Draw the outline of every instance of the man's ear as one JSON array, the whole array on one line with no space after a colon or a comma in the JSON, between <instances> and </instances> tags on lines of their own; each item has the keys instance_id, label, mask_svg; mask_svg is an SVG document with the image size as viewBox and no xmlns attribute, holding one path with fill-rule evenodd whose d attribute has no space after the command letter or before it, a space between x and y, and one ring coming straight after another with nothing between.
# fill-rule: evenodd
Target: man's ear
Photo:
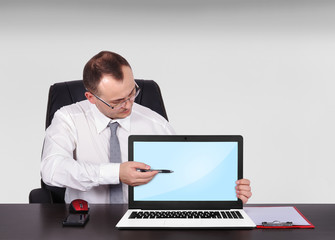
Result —
<instances>
[{"instance_id":1,"label":"man's ear","mask_svg":"<svg viewBox=\"0 0 335 240\"><path fill-rule=\"evenodd\" d=\"M93 95L93 94L89 92L85 92L85 96L88 100L90 103L95 104L96 99Z\"/></svg>"}]
</instances>

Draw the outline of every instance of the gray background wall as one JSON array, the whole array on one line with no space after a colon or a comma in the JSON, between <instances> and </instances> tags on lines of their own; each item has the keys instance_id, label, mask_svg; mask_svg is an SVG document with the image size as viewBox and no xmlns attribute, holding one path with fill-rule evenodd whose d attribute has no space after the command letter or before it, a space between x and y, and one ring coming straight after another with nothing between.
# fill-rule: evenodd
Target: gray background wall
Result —
<instances>
[{"instance_id":1,"label":"gray background wall","mask_svg":"<svg viewBox=\"0 0 335 240\"><path fill-rule=\"evenodd\" d=\"M0 5L0 68L1 94L0 109L1 113L0 136L0 184L1 188L0 203L26 203L30 189L39 187L40 154L44 135L44 126L48 87L55 82L81 79L83 66L92 56L102 50L111 50L119 53L130 61L136 78L155 79L161 87L171 123L179 134L242 134L245 139L245 166L244 175L252 180L253 196L250 203L308 203L312 202L335 203L335 196L333 174L335 165L334 161L335 105L334 87L335 37L335 2L330 0L255 0L157 1L151 0L135 1L35 1L1 0Z\"/></svg>"}]
</instances>

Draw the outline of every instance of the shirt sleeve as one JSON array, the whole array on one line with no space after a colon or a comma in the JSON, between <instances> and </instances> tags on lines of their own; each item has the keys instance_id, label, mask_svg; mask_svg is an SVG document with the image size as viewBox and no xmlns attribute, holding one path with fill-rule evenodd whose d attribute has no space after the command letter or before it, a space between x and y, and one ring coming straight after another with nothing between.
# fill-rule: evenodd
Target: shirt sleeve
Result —
<instances>
[{"instance_id":1,"label":"shirt sleeve","mask_svg":"<svg viewBox=\"0 0 335 240\"><path fill-rule=\"evenodd\" d=\"M165 129L167 135L176 135L176 132L175 131L169 122L166 122Z\"/></svg>"},{"instance_id":2,"label":"shirt sleeve","mask_svg":"<svg viewBox=\"0 0 335 240\"><path fill-rule=\"evenodd\" d=\"M76 128L71 119L70 115L61 109L55 113L52 123L46 131L42 153L41 168L41 175L44 182L49 185L60 187L67 187L83 191L87 191L96 186L103 184L115 184L119 183L119 170L120 164L110 163L98 164L76 161L74 157L75 155L77 140Z\"/></svg>"}]
</instances>

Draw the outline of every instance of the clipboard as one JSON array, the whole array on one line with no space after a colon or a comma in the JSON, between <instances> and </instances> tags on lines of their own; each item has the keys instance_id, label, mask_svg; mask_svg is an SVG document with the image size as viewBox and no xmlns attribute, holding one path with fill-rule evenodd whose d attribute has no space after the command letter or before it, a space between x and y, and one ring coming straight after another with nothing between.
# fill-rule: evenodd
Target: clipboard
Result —
<instances>
[{"instance_id":1,"label":"clipboard","mask_svg":"<svg viewBox=\"0 0 335 240\"><path fill-rule=\"evenodd\" d=\"M290 229L294 228L307 229L314 229L315 227L296 207L292 206L277 206L273 207L244 207L244 210L255 223L259 229Z\"/></svg>"}]
</instances>

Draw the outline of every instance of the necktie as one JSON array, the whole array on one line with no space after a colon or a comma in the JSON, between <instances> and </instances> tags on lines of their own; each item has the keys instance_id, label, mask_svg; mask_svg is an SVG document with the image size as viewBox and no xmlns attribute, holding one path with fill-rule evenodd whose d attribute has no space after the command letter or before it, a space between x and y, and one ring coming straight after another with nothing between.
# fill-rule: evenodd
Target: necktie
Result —
<instances>
[{"instance_id":1,"label":"necktie","mask_svg":"<svg viewBox=\"0 0 335 240\"><path fill-rule=\"evenodd\" d=\"M117 129L119 125L117 122L113 122L115 123L110 123L109 126L111 131L110 146L110 162L113 163L121 163L121 157L120 146L118 138L116 134ZM111 195L110 202L113 203L123 203L122 183L120 182L119 184L115 184L111 185Z\"/></svg>"}]
</instances>

